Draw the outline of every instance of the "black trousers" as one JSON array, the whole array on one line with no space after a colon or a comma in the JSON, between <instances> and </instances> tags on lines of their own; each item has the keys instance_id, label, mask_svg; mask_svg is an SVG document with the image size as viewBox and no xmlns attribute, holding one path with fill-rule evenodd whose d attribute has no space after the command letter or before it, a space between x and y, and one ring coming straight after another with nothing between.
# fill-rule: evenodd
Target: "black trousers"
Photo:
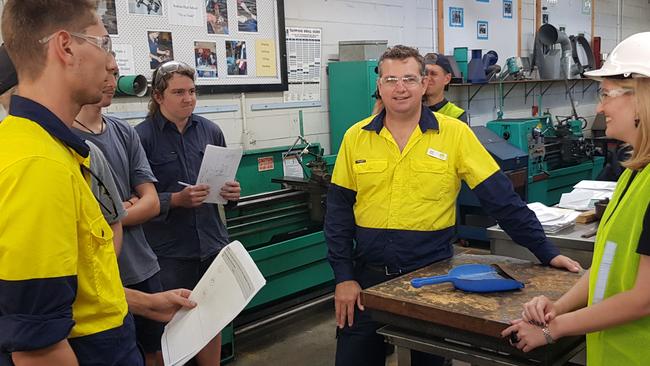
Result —
<instances>
[{"instance_id":1,"label":"black trousers","mask_svg":"<svg viewBox=\"0 0 650 366\"><path fill-rule=\"evenodd\" d=\"M347 326L337 331L336 366L385 366L386 344L383 337L375 332L383 325L372 319L371 310L360 311L355 305L354 322L352 327ZM358 264L355 268L355 279L363 289L394 278L399 275L387 275L382 269L370 268ZM413 366L441 366L445 364L445 358L416 351L411 351L411 361Z\"/></svg>"}]
</instances>

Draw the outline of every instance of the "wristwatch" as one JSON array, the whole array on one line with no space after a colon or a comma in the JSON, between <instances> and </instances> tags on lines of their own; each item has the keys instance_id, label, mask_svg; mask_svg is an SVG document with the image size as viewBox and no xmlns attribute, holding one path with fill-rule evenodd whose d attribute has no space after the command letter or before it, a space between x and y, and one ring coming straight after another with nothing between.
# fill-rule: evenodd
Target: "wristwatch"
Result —
<instances>
[{"instance_id":1,"label":"wristwatch","mask_svg":"<svg viewBox=\"0 0 650 366\"><path fill-rule=\"evenodd\" d=\"M547 344L551 344L555 343L555 341L551 335L550 331L548 327L549 326L544 326L542 329L543 334L546 340Z\"/></svg>"}]
</instances>

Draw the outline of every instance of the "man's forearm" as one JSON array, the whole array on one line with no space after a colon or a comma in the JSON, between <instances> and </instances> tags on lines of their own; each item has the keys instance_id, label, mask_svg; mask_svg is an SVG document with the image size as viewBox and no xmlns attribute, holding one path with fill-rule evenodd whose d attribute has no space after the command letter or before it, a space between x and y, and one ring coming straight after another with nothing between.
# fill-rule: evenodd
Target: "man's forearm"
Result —
<instances>
[{"instance_id":1,"label":"man's forearm","mask_svg":"<svg viewBox=\"0 0 650 366\"><path fill-rule=\"evenodd\" d=\"M148 294L143 292L127 288L124 288L127 302L128 303L129 311L137 315L145 316L149 309L147 300Z\"/></svg>"},{"instance_id":2,"label":"man's forearm","mask_svg":"<svg viewBox=\"0 0 650 366\"><path fill-rule=\"evenodd\" d=\"M36 366L49 365L72 366L79 366L76 356L67 339L65 339L49 347L37 350L12 353L12 359L15 366Z\"/></svg>"},{"instance_id":3,"label":"man's forearm","mask_svg":"<svg viewBox=\"0 0 650 366\"><path fill-rule=\"evenodd\" d=\"M527 247L543 264L548 265L553 258L559 254L559 250L548 240L539 221L534 214L514 191L510 181L503 172L499 171L472 189L479 199L483 208L498 221L503 230L518 244Z\"/></svg>"},{"instance_id":4,"label":"man's forearm","mask_svg":"<svg viewBox=\"0 0 650 366\"><path fill-rule=\"evenodd\" d=\"M128 215L122 220L123 226L130 226L142 224L152 219L160 214L160 201L154 185L153 183L143 183L136 186L135 189L140 198L132 206L127 208Z\"/></svg>"}]
</instances>

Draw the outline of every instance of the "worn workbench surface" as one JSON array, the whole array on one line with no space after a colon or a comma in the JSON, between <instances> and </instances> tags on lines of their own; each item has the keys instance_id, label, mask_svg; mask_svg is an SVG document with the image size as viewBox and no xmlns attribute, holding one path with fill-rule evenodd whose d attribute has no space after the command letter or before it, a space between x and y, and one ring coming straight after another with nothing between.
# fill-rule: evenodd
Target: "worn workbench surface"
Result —
<instances>
[{"instance_id":1,"label":"worn workbench surface","mask_svg":"<svg viewBox=\"0 0 650 366\"><path fill-rule=\"evenodd\" d=\"M556 299L569 290L581 275L537 265L525 261L501 256L461 254L449 260L439 262L411 273L364 290L361 295L363 304L367 308L445 326L464 331L500 338L500 332L508 326L510 320L520 318L523 304L538 295L545 295L552 299ZM518 291L483 294L468 293L454 289L452 283L447 283L414 288L410 284L410 280L417 277L425 277L445 274L455 266L468 263L499 264L508 274L525 284L525 288Z\"/></svg>"}]
</instances>

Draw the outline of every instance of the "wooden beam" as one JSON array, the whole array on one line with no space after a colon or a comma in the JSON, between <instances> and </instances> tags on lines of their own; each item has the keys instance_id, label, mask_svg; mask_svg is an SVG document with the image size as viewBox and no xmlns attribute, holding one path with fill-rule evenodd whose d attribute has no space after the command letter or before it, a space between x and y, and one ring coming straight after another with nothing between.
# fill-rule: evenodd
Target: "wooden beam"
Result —
<instances>
[{"instance_id":1,"label":"wooden beam","mask_svg":"<svg viewBox=\"0 0 650 366\"><path fill-rule=\"evenodd\" d=\"M591 0L591 35L592 41L593 43L593 38L595 35L595 14L596 8L595 10L596 4L596 0Z\"/></svg>"},{"instance_id":2,"label":"wooden beam","mask_svg":"<svg viewBox=\"0 0 650 366\"><path fill-rule=\"evenodd\" d=\"M445 55L444 40L444 0L437 0L437 44L438 48L437 53Z\"/></svg>"},{"instance_id":3,"label":"wooden beam","mask_svg":"<svg viewBox=\"0 0 650 366\"><path fill-rule=\"evenodd\" d=\"M522 41L522 0L517 0L517 57L521 57Z\"/></svg>"},{"instance_id":4,"label":"wooden beam","mask_svg":"<svg viewBox=\"0 0 650 366\"><path fill-rule=\"evenodd\" d=\"M534 32L535 34L540 27L541 27L542 15L542 0L536 0L535 3L535 28Z\"/></svg>"}]
</instances>

